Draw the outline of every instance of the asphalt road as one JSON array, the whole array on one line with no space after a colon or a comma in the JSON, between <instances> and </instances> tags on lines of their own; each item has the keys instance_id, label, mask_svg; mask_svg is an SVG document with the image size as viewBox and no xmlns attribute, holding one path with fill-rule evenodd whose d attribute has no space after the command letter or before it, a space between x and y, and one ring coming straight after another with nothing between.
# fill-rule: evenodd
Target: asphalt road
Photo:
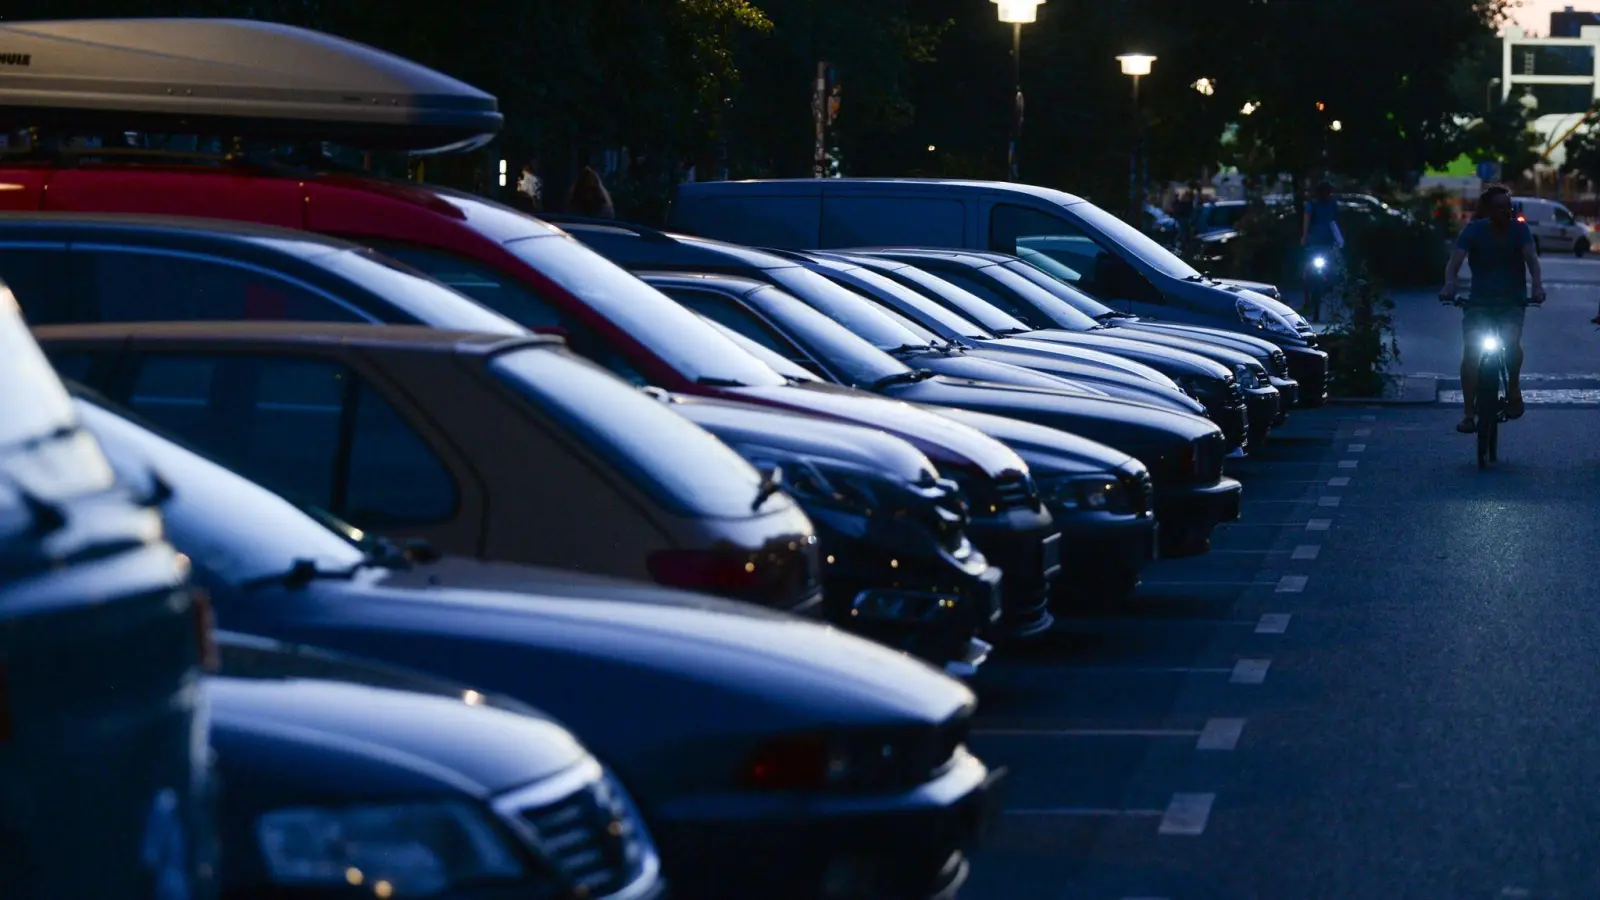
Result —
<instances>
[{"instance_id":1,"label":"asphalt road","mask_svg":"<svg viewBox=\"0 0 1600 900\"><path fill-rule=\"evenodd\" d=\"M1600 730L1594 710L1600 698L1600 587L1590 565L1600 546L1600 402L1540 401L1502 431L1500 467L1480 473L1471 438L1453 433L1457 412L1447 393L1438 405L1302 409L1256 458L1231 466L1246 486L1244 519L1222 530L1209 557L1158 563L1133 604L1064 621L1047 643L996 659L980 679L982 726L972 745L985 760L1011 769L1004 811L963 896L980 900L1063 898L1094 900L1302 900L1306 898L1600 898ZM1600 333L1575 322L1593 315L1600 293L1600 263L1565 261L1546 270L1555 289L1548 309L1529 313L1530 371L1556 379L1600 371ZM1402 353L1408 361L1459 352L1459 323L1446 311L1421 304L1403 309ZM1412 342L1431 328L1449 335L1409 356Z\"/></svg>"}]
</instances>

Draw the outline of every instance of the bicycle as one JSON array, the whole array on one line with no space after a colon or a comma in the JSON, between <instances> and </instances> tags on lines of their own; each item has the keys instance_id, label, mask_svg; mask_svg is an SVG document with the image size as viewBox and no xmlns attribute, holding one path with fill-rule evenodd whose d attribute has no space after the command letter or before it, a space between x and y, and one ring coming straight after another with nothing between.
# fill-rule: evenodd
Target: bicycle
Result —
<instances>
[{"instance_id":1,"label":"bicycle","mask_svg":"<svg viewBox=\"0 0 1600 900\"><path fill-rule=\"evenodd\" d=\"M1498 428L1500 423L1507 421L1505 392L1510 380L1505 361L1504 342L1497 325L1490 328L1488 332L1474 335L1479 342L1476 395L1473 413L1476 420L1477 458L1479 468L1484 469L1498 460ZM1440 303L1464 309L1468 307L1467 299L1460 296L1440 295ZM1542 298L1538 300L1523 300L1522 307L1539 306L1544 302Z\"/></svg>"}]
</instances>

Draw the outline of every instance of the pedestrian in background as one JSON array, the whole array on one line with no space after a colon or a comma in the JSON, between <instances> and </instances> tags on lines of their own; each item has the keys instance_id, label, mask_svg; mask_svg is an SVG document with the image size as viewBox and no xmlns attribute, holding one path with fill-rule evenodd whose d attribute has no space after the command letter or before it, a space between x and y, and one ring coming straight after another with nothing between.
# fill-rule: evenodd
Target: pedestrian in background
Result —
<instances>
[{"instance_id":1,"label":"pedestrian in background","mask_svg":"<svg viewBox=\"0 0 1600 900\"><path fill-rule=\"evenodd\" d=\"M516 189L518 207L531 212L538 212L543 210L542 194L543 182L537 173L538 165L537 157L523 163Z\"/></svg>"},{"instance_id":2,"label":"pedestrian in background","mask_svg":"<svg viewBox=\"0 0 1600 900\"><path fill-rule=\"evenodd\" d=\"M599 175L592 166L586 165L580 172L573 186L567 205L568 212L577 215L596 218L615 218L615 210L610 196L603 184Z\"/></svg>"}]
</instances>

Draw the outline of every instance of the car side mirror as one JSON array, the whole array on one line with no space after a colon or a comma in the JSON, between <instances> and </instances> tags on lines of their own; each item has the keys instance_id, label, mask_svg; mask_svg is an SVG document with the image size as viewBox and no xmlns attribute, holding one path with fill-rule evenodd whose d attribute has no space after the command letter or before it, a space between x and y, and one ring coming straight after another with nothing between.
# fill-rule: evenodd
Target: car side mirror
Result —
<instances>
[{"instance_id":1,"label":"car side mirror","mask_svg":"<svg viewBox=\"0 0 1600 900\"><path fill-rule=\"evenodd\" d=\"M406 559L411 562L421 564L429 564L437 561L442 557L442 553L435 545L423 539L412 538L401 542L401 547Z\"/></svg>"}]
</instances>

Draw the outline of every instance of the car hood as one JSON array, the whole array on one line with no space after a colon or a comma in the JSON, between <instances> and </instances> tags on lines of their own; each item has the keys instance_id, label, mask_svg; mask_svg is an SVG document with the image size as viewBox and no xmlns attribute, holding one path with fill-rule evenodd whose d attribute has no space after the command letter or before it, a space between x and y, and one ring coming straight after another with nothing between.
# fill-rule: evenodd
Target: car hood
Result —
<instances>
[{"instance_id":1,"label":"car hood","mask_svg":"<svg viewBox=\"0 0 1600 900\"><path fill-rule=\"evenodd\" d=\"M1105 392L1092 385L1071 380L1073 375L1042 372L1023 364L995 358L989 354L951 355L930 353L903 360L909 367L927 369L947 378L962 379L1062 391L1087 396L1108 396Z\"/></svg>"},{"instance_id":2,"label":"car hood","mask_svg":"<svg viewBox=\"0 0 1600 900\"><path fill-rule=\"evenodd\" d=\"M924 483L938 477L937 469L927 456L904 441L875 428L838 422L813 416L796 416L757 406L673 394L671 401L674 410L707 430L724 442L734 446L767 446L799 455L837 460L882 473L885 477L908 484Z\"/></svg>"},{"instance_id":3,"label":"car hood","mask_svg":"<svg viewBox=\"0 0 1600 900\"><path fill-rule=\"evenodd\" d=\"M1143 464L1126 452L1080 436L1012 418L950 407L930 407L942 414L970 425L1005 442L1027 460L1037 479L1055 475L1090 474L1114 470L1143 471Z\"/></svg>"},{"instance_id":4,"label":"car hood","mask_svg":"<svg viewBox=\"0 0 1600 900\"><path fill-rule=\"evenodd\" d=\"M1244 333L1198 325L1193 325L1154 319L1116 319L1111 323L1114 328L1129 328L1140 332L1165 333L1188 337L1205 342L1220 344L1247 353L1262 362L1280 348L1270 342Z\"/></svg>"},{"instance_id":5,"label":"car hood","mask_svg":"<svg viewBox=\"0 0 1600 900\"><path fill-rule=\"evenodd\" d=\"M880 429L907 441L941 466L951 465L968 470L976 470L995 480L1027 473L1025 462L1003 444L953 420L935 415L911 405L855 389L819 382L806 382L782 387L741 387L731 391L735 397Z\"/></svg>"},{"instance_id":6,"label":"car hood","mask_svg":"<svg viewBox=\"0 0 1600 900\"><path fill-rule=\"evenodd\" d=\"M1260 361L1254 356L1237 349L1221 345L1204 339L1197 335L1187 335L1171 333L1165 330L1143 330L1133 332L1113 327L1104 332L1096 332L1120 339L1140 341L1187 352L1226 365L1231 372L1236 365L1260 365Z\"/></svg>"},{"instance_id":7,"label":"car hood","mask_svg":"<svg viewBox=\"0 0 1600 900\"><path fill-rule=\"evenodd\" d=\"M901 399L931 406L945 406L1012 418L1074 434L1117 449L1142 460L1155 474L1164 471L1160 461L1186 444L1209 434L1220 434L1220 430L1207 419L1139 403L1004 386L968 384L934 378L900 387L895 395Z\"/></svg>"},{"instance_id":8,"label":"car hood","mask_svg":"<svg viewBox=\"0 0 1600 900\"><path fill-rule=\"evenodd\" d=\"M308 643L431 672L536 705L567 724L634 789L658 798L695 790L726 790L753 743L775 736L823 729L898 728L931 725L969 711L975 702L970 690L925 663L814 621L709 597L563 571L452 558L407 570L366 570L353 579L320 579L299 591L271 587L251 594L247 603L217 606L224 625L231 614L246 622L228 627Z\"/></svg>"},{"instance_id":9,"label":"car hood","mask_svg":"<svg viewBox=\"0 0 1600 900\"><path fill-rule=\"evenodd\" d=\"M1078 332L1056 329L1047 329L1021 333L1014 336L1025 339L1085 347L1127 357L1156 369L1170 377L1195 377L1224 379L1233 375L1232 368L1184 348L1165 346L1156 342L1145 341L1133 336L1119 337L1111 335L1109 329L1102 332Z\"/></svg>"},{"instance_id":10,"label":"car hood","mask_svg":"<svg viewBox=\"0 0 1600 900\"><path fill-rule=\"evenodd\" d=\"M1042 342L1022 341L1023 349L1012 349L1008 343L993 347L986 346L968 352L974 355L1069 378L1081 378L1086 386L1093 387L1099 395L1146 403L1192 414L1204 414L1204 406L1186 395L1168 378L1152 371L1158 380L1151 380L1120 369L1104 368L1092 363L1080 362L1072 357L1080 348Z\"/></svg>"},{"instance_id":11,"label":"car hood","mask_svg":"<svg viewBox=\"0 0 1600 900\"><path fill-rule=\"evenodd\" d=\"M464 794L481 798L553 775L589 758L587 751L566 729L522 703L485 695L442 680L321 651L242 636L221 638L221 669L205 681L212 712L212 742L232 793L235 784L247 785L246 792L267 792L276 804L347 802L363 798L389 800L404 796Z\"/></svg>"},{"instance_id":12,"label":"car hood","mask_svg":"<svg viewBox=\"0 0 1600 900\"><path fill-rule=\"evenodd\" d=\"M1281 294L1278 287L1272 284L1247 280L1222 278L1224 279L1213 279L1223 285L1250 291L1264 295L1274 300L1281 300Z\"/></svg>"},{"instance_id":13,"label":"car hood","mask_svg":"<svg viewBox=\"0 0 1600 900\"><path fill-rule=\"evenodd\" d=\"M1128 358L1088 346L1070 346L1047 340L1033 340L1020 337L998 337L980 342L981 348L1003 350L1010 352L1067 360L1078 365L1086 365L1136 376L1156 384L1176 390L1177 384L1155 368Z\"/></svg>"}]
</instances>

